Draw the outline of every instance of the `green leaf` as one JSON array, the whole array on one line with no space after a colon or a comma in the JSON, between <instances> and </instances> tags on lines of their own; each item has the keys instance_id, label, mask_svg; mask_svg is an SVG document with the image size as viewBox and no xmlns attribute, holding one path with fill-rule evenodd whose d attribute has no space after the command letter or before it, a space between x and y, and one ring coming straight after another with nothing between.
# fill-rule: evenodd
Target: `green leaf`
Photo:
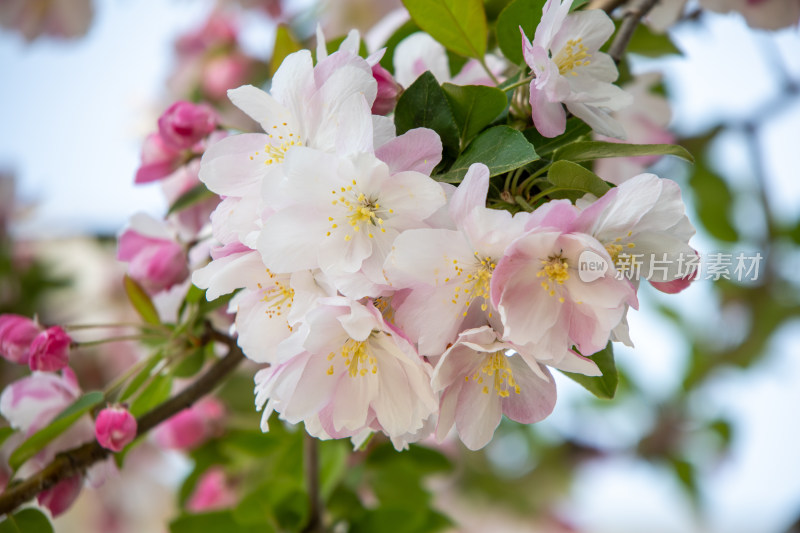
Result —
<instances>
[{"instance_id":1,"label":"green leaf","mask_svg":"<svg viewBox=\"0 0 800 533\"><path fill-rule=\"evenodd\" d=\"M647 26L640 24L637 27L627 47L627 51L650 57L657 57L670 54L682 55L681 51L675 45L671 40L667 33L657 34L651 31Z\"/></svg>"},{"instance_id":2,"label":"green leaf","mask_svg":"<svg viewBox=\"0 0 800 533\"><path fill-rule=\"evenodd\" d=\"M171 376L161 375L156 375L134 400L130 408L130 412L136 417L138 417L149 411L167 399L171 393L172 380Z\"/></svg>"},{"instance_id":3,"label":"green leaf","mask_svg":"<svg viewBox=\"0 0 800 533\"><path fill-rule=\"evenodd\" d=\"M48 425L32 435L13 451L9 459L9 465L15 470L35 455L54 439L68 429L82 416L104 400L103 392L93 391L85 394L64 410Z\"/></svg>"},{"instance_id":4,"label":"green leaf","mask_svg":"<svg viewBox=\"0 0 800 533\"><path fill-rule=\"evenodd\" d=\"M380 61L380 65L387 70L394 74L394 66L393 61L395 49L400 42L412 34L421 30L419 28L413 20L409 20L397 29L386 42L383 47L386 49L384 54Z\"/></svg>"},{"instance_id":5,"label":"green leaf","mask_svg":"<svg viewBox=\"0 0 800 533\"><path fill-rule=\"evenodd\" d=\"M504 125L500 125L491 128L479 134L453 164L448 172L434 177L439 181L454 183L459 183L463 178L471 164L478 162L486 164L489 168L491 177L523 166L540 158L534 148L525 138L521 132Z\"/></svg>"},{"instance_id":6,"label":"green leaf","mask_svg":"<svg viewBox=\"0 0 800 533\"><path fill-rule=\"evenodd\" d=\"M216 197L216 195L207 188L204 183L200 183L178 197L174 203L170 207L166 216L176 213L192 206L206 200Z\"/></svg>"},{"instance_id":7,"label":"green leaf","mask_svg":"<svg viewBox=\"0 0 800 533\"><path fill-rule=\"evenodd\" d=\"M703 161L696 169L688 182L694 193L697 207L696 212L702 224L713 237L724 242L737 242L739 238L738 233L732 223L730 210L733 203L733 195L725 180L710 170Z\"/></svg>"},{"instance_id":8,"label":"green leaf","mask_svg":"<svg viewBox=\"0 0 800 533\"><path fill-rule=\"evenodd\" d=\"M444 148L454 154L458 154L459 144L459 130L448 101L443 90L430 72L425 72L410 87L405 90L399 99L395 111L395 123L398 136L411 129L425 127L432 129L439 134Z\"/></svg>"},{"instance_id":9,"label":"green leaf","mask_svg":"<svg viewBox=\"0 0 800 533\"><path fill-rule=\"evenodd\" d=\"M279 24L276 31L275 41L272 54L269 63L269 71L271 76L273 76L286 57L292 53L298 51L303 48L294 37L289 26L283 24Z\"/></svg>"},{"instance_id":10,"label":"green leaf","mask_svg":"<svg viewBox=\"0 0 800 533\"><path fill-rule=\"evenodd\" d=\"M580 162L604 158L655 155L674 155L693 163L695 158L682 146L666 144L631 144L595 141L584 141L570 144L557 152L557 159L568 160Z\"/></svg>"},{"instance_id":11,"label":"green leaf","mask_svg":"<svg viewBox=\"0 0 800 533\"><path fill-rule=\"evenodd\" d=\"M2 446L9 437L15 433L14 429L10 427L2 427L4 428L0 428L0 447L3 447Z\"/></svg>"},{"instance_id":12,"label":"green leaf","mask_svg":"<svg viewBox=\"0 0 800 533\"><path fill-rule=\"evenodd\" d=\"M123 402L125 401L138 391L141 386L150 376L152 370L161 359L161 353L157 353L152 355L150 359L147 363L128 384L120 396L119 401Z\"/></svg>"},{"instance_id":13,"label":"green leaf","mask_svg":"<svg viewBox=\"0 0 800 533\"><path fill-rule=\"evenodd\" d=\"M425 31L447 48L458 54L468 57L476 58L482 61L486 52L487 24L482 0L402 0L408 10L411 17L421 29Z\"/></svg>"},{"instance_id":14,"label":"green leaf","mask_svg":"<svg viewBox=\"0 0 800 533\"><path fill-rule=\"evenodd\" d=\"M123 279L125 291L133 307L144 321L150 324L157 325L161 323L156 309L152 301L147 293L140 284L126 274Z\"/></svg>"},{"instance_id":15,"label":"green leaf","mask_svg":"<svg viewBox=\"0 0 800 533\"><path fill-rule=\"evenodd\" d=\"M562 189L576 190L591 193L599 198L611 188L604 180L592 172L578 164L568 161L557 161L551 165L548 171L548 180L555 186Z\"/></svg>"},{"instance_id":16,"label":"green leaf","mask_svg":"<svg viewBox=\"0 0 800 533\"><path fill-rule=\"evenodd\" d=\"M270 533L275 531L274 527L265 519L263 522L255 524L240 524L234 518L232 511L226 510L192 514L185 514L180 516L169 524L169 533Z\"/></svg>"},{"instance_id":17,"label":"green leaf","mask_svg":"<svg viewBox=\"0 0 800 533\"><path fill-rule=\"evenodd\" d=\"M602 350L588 357L596 363L603 375L593 377L575 373L563 372L562 373L578 383L599 398L606 399L613 399L617 388L619 377L615 364L612 344L610 341L607 346Z\"/></svg>"},{"instance_id":18,"label":"green leaf","mask_svg":"<svg viewBox=\"0 0 800 533\"><path fill-rule=\"evenodd\" d=\"M446 83L441 86L450 103L454 117L459 128L462 144L468 141L485 127L492 123L506 108L508 101L506 95L502 90L492 87L476 85L460 86Z\"/></svg>"},{"instance_id":19,"label":"green leaf","mask_svg":"<svg viewBox=\"0 0 800 533\"><path fill-rule=\"evenodd\" d=\"M497 19L496 32L497 42L506 59L515 64L521 64L524 60L522 50L522 39L519 28L521 26L529 40L533 39L536 28L540 21L545 0L515 0L502 11Z\"/></svg>"},{"instance_id":20,"label":"green leaf","mask_svg":"<svg viewBox=\"0 0 800 533\"><path fill-rule=\"evenodd\" d=\"M591 127L576 117L567 120L566 129L562 135L554 138L547 138L543 136L533 127L526 130L523 133L528 141L533 144L538 154L542 157L547 156L557 150L591 133Z\"/></svg>"},{"instance_id":21,"label":"green leaf","mask_svg":"<svg viewBox=\"0 0 800 533\"><path fill-rule=\"evenodd\" d=\"M4 521L0 523L0 533L53 533L53 527L46 515L37 509L31 508L26 508L6 517Z\"/></svg>"},{"instance_id":22,"label":"green leaf","mask_svg":"<svg viewBox=\"0 0 800 533\"><path fill-rule=\"evenodd\" d=\"M173 376L180 378L188 378L193 376L199 372L203 366L208 348L213 349L213 344L210 343L203 346L199 346L184 356L183 360L176 366L172 372Z\"/></svg>"}]
</instances>

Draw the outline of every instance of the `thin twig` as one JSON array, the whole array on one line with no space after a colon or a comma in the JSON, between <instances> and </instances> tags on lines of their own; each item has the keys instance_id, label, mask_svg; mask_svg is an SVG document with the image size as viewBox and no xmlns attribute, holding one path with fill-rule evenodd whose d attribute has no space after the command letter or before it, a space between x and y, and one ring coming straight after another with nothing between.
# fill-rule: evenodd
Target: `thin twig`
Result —
<instances>
[{"instance_id":1,"label":"thin twig","mask_svg":"<svg viewBox=\"0 0 800 533\"><path fill-rule=\"evenodd\" d=\"M305 472L309 498L309 515L308 522L303 530L303 533L319 533L324 532L322 516L322 504L319 486L319 466L318 443L317 439L305 433L304 436L303 449Z\"/></svg>"},{"instance_id":2,"label":"thin twig","mask_svg":"<svg viewBox=\"0 0 800 533\"><path fill-rule=\"evenodd\" d=\"M657 4L659 0L638 0L633 2L625 11L622 21L615 37L608 51L609 55L613 58L616 63L620 62L623 54L629 43L632 37L634 32L642 18Z\"/></svg>"},{"instance_id":3,"label":"thin twig","mask_svg":"<svg viewBox=\"0 0 800 533\"><path fill-rule=\"evenodd\" d=\"M593 0L588 4L587 9L601 9L609 13L624 3L627 0Z\"/></svg>"},{"instance_id":4,"label":"thin twig","mask_svg":"<svg viewBox=\"0 0 800 533\"><path fill-rule=\"evenodd\" d=\"M91 465L108 457L111 452L99 445L96 440L60 453L38 473L18 483L10 485L0 497L0 515L8 514L43 491L55 485L60 481L84 471ZM137 436L141 436L178 412L188 407L215 388L243 359L244 355L233 339L215 332L211 337L228 345L229 350L226 356L219 360L192 384L171 398L140 417L137 421Z\"/></svg>"}]
</instances>

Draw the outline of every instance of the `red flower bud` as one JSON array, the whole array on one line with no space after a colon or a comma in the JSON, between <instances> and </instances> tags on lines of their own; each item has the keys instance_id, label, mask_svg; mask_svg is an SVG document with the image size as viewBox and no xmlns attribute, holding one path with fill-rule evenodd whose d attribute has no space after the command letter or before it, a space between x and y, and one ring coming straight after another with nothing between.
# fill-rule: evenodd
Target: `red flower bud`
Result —
<instances>
[{"instance_id":1,"label":"red flower bud","mask_svg":"<svg viewBox=\"0 0 800 533\"><path fill-rule=\"evenodd\" d=\"M30 349L30 356L28 362L31 370L48 371L57 371L67 366L71 339L67 333L59 326L54 326L38 334L31 344Z\"/></svg>"},{"instance_id":2,"label":"red flower bud","mask_svg":"<svg viewBox=\"0 0 800 533\"><path fill-rule=\"evenodd\" d=\"M96 418L95 425L95 435L99 444L105 448L116 452L120 451L136 437L137 429L137 425L136 420L128 410L120 406L106 408L100 411Z\"/></svg>"}]
</instances>

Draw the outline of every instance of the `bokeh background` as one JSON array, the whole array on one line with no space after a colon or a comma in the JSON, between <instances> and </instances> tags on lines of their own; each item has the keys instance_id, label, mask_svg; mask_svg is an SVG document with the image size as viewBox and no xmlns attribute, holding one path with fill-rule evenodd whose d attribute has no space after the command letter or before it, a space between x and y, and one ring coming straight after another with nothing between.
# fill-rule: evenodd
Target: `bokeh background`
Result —
<instances>
[{"instance_id":1,"label":"bokeh background","mask_svg":"<svg viewBox=\"0 0 800 533\"><path fill-rule=\"evenodd\" d=\"M559 379L559 401L551 418L531 427L504 422L490 445L478 454L452 445L453 471L427 480L435 490L437 506L459 522L458 531L513 531L781 533L800 530L800 321L800 33L796 25L777 31L752 30L741 15L702 12L690 1L684 18L668 31L676 53L663 54L663 37L656 52L629 58L630 73L659 72L672 113L670 132L697 157L693 166L665 157L653 170L680 183L698 234L692 244L702 253L761 253L764 258L757 281L699 280L680 295L661 295L643 286L640 310L629 315L634 348L616 350L622 381L614 401L597 400L568 379ZM113 306L122 267L113 260L113 238L137 210L161 216L167 207L158 186L133 186L143 138L154 129L157 117L173 100L196 98L204 76L176 46L178 40L204 27L212 11L222 9L236 21L235 53L247 58L247 81L267 79L277 23L290 20L298 38L310 37L318 19L332 38L354 25L364 31L400 4L396 2L252 2L96 0L71 4L73 15L88 5L74 37L66 38L15 28L0 29L0 218L5 238L1 290L3 312L38 313L55 320L105 316ZM177 455L149 462L153 475L141 483L140 493L157 484L165 496L152 516L167 517L175 510L169 499L192 467L188 460ZM93 494L84 490L84 502L56 522L59 531L85 531ZM236 80L237 64L208 64L202 67ZM154 495L127 493L134 510ZM231 124L242 119L229 110ZM218 89L201 87L206 96Z\"/></svg>"}]
</instances>

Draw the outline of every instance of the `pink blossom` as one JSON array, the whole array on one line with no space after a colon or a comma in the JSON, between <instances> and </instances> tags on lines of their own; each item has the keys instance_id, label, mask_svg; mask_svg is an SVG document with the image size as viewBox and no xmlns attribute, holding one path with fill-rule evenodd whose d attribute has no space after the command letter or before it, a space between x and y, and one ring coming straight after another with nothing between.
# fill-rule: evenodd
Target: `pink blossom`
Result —
<instances>
[{"instance_id":1,"label":"pink blossom","mask_svg":"<svg viewBox=\"0 0 800 533\"><path fill-rule=\"evenodd\" d=\"M118 240L118 248L117 259L129 262L128 272L131 277L141 283L145 289L152 293L156 293L170 288L186 279L189 273L186 255L181 245L172 238L163 224L144 214L137 214L132 218L130 227L123 231Z\"/></svg>"},{"instance_id":2,"label":"pink blossom","mask_svg":"<svg viewBox=\"0 0 800 533\"><path fill-rule=\"evenodd\" d=\"M513 346L500 341L491 327L485 326L462 332L455 344L448 348L438 362L432 376L433 389L441 392L438 422L436 432L439 442L443 439L454 425L461 439L468 448L474 450L481 448L489 442L503 414L520 423L533 423L542 420L552 412L556 399L555 383L548 370L542 364L536 364L534 371L519 355L511 355L507 353Z\"/></svg>"},{"instance_id":3,"label":"pink blossom","mask_svg":"<svg viewBox=\"0 0 800 533\"><path fill-rule=\"evenodd\" d=\"M469 59L458 74L451 76L448 56L444 47L425 32L417 32L407 37L396 46L394 53L393 62L395 70L395 79L402 87L409 87L423 72L430 71L439 83L449 82L458 85L486 85L493 86L495 83L477 59ZM505 61L491 54L486 54L485 61L489 68L496 77L500 77L506 66Z\"/></svg>"},{"instance_id":4,"label":"pink blossom","mask_svg":"<svg viewBox=\"0 0 800 533\"><path fill-rule=\"evenodd\" d=\"M141 159L141 164L136 174L135 183L140 184L160 180L170 175L181 166L183 159L181 152L167 143L160 133L152 133L146 137L143 145Z\"/></svg>"},{"instance_id":5,"label":"pink blossom","mask_svg":"<svg viewBox=\"0 0 800 533\"><path fill-rule=\"evenodd\" d=\"M68 509L72 505L79 495L83 485L83 474L77 474L59 482L55 485L41 492L37 496L37 502L42 506L48 509L53 517L57 517Z\"/></svg>"},{"instance_id":6,"label":"pink blossom","mask_svg":"<svg viewBox=\"0 0 800 533\"><path fill-rule=\"evenodd\" d=\"M224 470L219 467L211 467L199 479L195 488L186 505L187 509L194 512L202 512L223 509L232 506L236 501L236 494L228 482Z\"/></svg>"},{"instance_id":7,"label":"pink blossom","mask_svg":"<svg viewBox=\"0 0 800 533\"><path fill-rule=\"evenodd\" d=\"M178 101L171 105L161 116L158 121L158 126L162 141L167 146L176 150L185 150L191 148L208 135L217 127L217 113L206 104L196 104L185 101Z\"/></svg>"},{"instance_id":8,"label":"pink blossom","mask_svg":"<svg viewBox=\"0 0 800 533\"><path fill-rule=\"evenodd\" d=\"M378 115L385 115L391 112L395 107L397 100L402 89L399 84L395 81L390 72L385 69L379 64L375 64L372 68L372 73L377 83L377 93L375 101L372 106L372 113Z\"/></svg>"},{"instance_id":9,"label":"pink blossom","mask_svg":"<svg viewBox=\"0 0 800 533\"><path fill-rule=\"evenodd\" d=\"M246 83L252 63L251 59L237 52L222 56L214 57L206 62L202 73L201 82L203 93L209 98L219 100L225 98L227 91Z\"/></svg>"},{"instance_id":10,"label":"pink blossom","mask_svg":"<svg viewBox=\"0 0 800 533\"><path fill-rule=\"evenodd\" d=\"M550 202L534 211L526 227L529 231L513 243L498 263L492 279L491 298L500 313L505 330L503 338L521 347L520 353L532 367L537 362L572 371L576 370L560 366L565 363L571 367L583 360L574 358L573 345L583 354L593 354L606 346L613 328L621 321L628 306L638 307L634 286L626 279L618 279L610 257L603 245L590 235L571 231L579 211L566 200ZM585 283L578 274L579 256L588 251L612 265L599 278ZM587 360L583 374L596 375L599 371L594 364Z\"/></svg>"},{"instance_id":11,"label":"pink blossom","mask_svg":"<svg viewBox=\"0 0 800 533\"><path fill-rule=\"evenodd\" d=\"M31 370L46 371L50 372L62 369L67 366L68 362L70 345L72 340L68 334L59 326L53 326L42 332L31 342L29 364Z\"/></svg>"},{"instance_id":12,"label":"pink blossom","mask_svg":"<svg viewBox=\"0 0 800 533\"><path fill-rule=\"evenodd\" d=\"M13 382L4 389L0 398L0 413L8 420L12 427L19 429L28 436L45 427L55 416L72 403L80 396L81 392L74 374L69 368L64 368L63 374L35 372L29 376Z\"/></svg>"},{"instance_id":13,"label":"pink blossom","mask_svg":"<svg viewBox=\"0 0 800 533\"><path fill-rule=\"evenodd\" d=\"M92 0L4 0L0 5L0 27L17 30L27 41L31 41L43 35L66 39L79 37L86 34L91 24L93 16Z\"/></svg>"},{"instance_id":14,"label":"pink blossom","mask_svg":"<svg viewBox=\"0 0 800 533\"><path fill-rule=\"evenodd\" d=\"M34 339L41 332L41 327L35 322L29 318L13 314L0 315L0 356L9 361L20 364L28 364L30 346Z\"/></svg>"},{"instance_id":15,"label":"pink blossom","mask_svg":"<svg viewBox=\"0 0 800 533\"><path fill-rule=\"evenodd\" d=\"M95 422L95 435L99 444L105 448L116 452L120 451L136 437L137 429L137 424L136 420L133 416L126 408L119 406L105 408L98 413Z\"/></svg>"},{"instance_id":16,"label":"pink blossom","mask_svg":"<svg viewBox=\"0 0 800 533\"><path fill-rule=\"evenodd\" d=\"M155 442L164 448L187 450L197 447L219 432L225 412L224 407L220 401L213 397L205 397L192 406L181 411L157 427L154 433Z\"/></svg>"},{"instance_id":17,"label":"pink blossom","mask_svg":"<svg viewBox=\"0 0 800 533\"><path fill-rule=\"evenodd\" d=\"M419 432L436 409L436 401L430 386L430 369L400 332L385 323L379 311L370 303L364 305L335 296L327 300L308 313L306 323L286 341L278 363L256 374L256 406L264 410L261 429L266 431L269 415L274 410L281 413L281 418L293 423L305 420L318 425L325 435L335 438L354 437L369 428L376 428L393 438L414 434L423 437ZM404 443L397 441L394 445L402 447Z\"/></svg>"},{"instance_id":18,"label":"pink blossom","mask_svg":"<svg viewBox=\"0 0 800 533\"><path fill-rule=\"evenodd\" d=\"M618 76L617 68L610 56L598 50L615 30L614 22L601 10L595 9L569 13L573 0L548 0L543 9L543 14L532 42L527 39L521 27L523 55L534 76L530 84L530 100L534 125L541 134L547 137L556 137L565 131L566 121L565 104L569 111L584 121L599 133L613 137L624 138L624 131L608 114L630 104L630 96L612 83Z\"/></svg>"}]
</instances>

